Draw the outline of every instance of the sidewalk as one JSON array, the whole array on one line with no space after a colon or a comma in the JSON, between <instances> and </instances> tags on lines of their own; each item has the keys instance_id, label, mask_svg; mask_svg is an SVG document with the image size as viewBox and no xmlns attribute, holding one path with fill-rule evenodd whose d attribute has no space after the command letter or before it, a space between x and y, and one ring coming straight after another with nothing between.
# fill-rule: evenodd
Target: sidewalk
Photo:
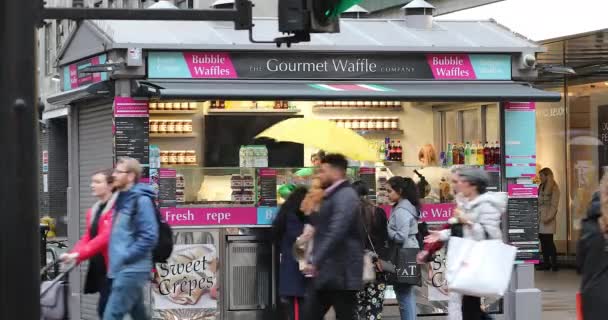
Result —
<instances>
[{"instance_id":1,"label":"sidewalk","mask_svg":"<svg viewBox=\"0 0 608 320\"><path fill-rule=\"evenodd\" d=\"M576 320L575 305L575 296L579 286L579 277L574 270L564 270L559 272L545 272L537 271L535 277L536 285L542 292L543 309L542 320ZM384 307L383 319L388 320L399 320L399 314L398 307L393 305ZM419 319L426 320L442 320L447 317L419 317ZM494 317L498 320L508 320L501 315ZM334 320L333 315L329 315L324 319L329 320ZM538 320L536 319L523 319L526 320Z\"/></svg>"},{"instance_id":2,"label":"sidewalk","mask_svg":"<svg viewBox=\"0 0 608 320\"><path fill-rule=\"evenodd\" d=\"M574 270L563 270L559 272L544 272L538 271L535 275L536 287L542 291L543 311L542 320L576 320L575 305L575 296L579 286L579 277ZM383 319L394 320L399 320L398 306L387 306L383 315ZM436 320L445 319L445 317L420 317L420 319L427 320ZM501 316L497 316L495 320L508 320ZM524 319L527 320L537 320L535 319Z\"/></svg>"}]
</instances>

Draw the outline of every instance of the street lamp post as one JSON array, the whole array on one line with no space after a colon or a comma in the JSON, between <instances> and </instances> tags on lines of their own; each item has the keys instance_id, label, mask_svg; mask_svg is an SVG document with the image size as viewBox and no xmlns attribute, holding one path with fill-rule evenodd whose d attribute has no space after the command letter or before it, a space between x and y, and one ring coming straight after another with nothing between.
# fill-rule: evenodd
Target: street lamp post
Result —
<instances>
[{"instance_id":1,"label":"street lamp post","mask_svg":"<svg viewBox=\"0 0 608 320\"><path fill-rule=\"evenodd\" d=\"M40 319L39 302L40 262L38 208L38 121L35 74L36 70L35 50L36 46L35 26L36 22L37 2L32 0L0 1L0 41L3 45L0 51L0 156L0 209L2 229L0 235L0 319Z\"/></svg>"}]
</instances>

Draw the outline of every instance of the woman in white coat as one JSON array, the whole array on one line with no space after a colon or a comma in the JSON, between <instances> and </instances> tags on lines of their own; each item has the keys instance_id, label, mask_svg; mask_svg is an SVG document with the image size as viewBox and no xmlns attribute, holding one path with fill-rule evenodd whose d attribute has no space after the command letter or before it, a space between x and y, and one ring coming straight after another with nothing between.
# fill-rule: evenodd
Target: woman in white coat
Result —
<instances>
[{"instance_id":1,"label":"woman in white coat","mask_svg":"<svg viewBox=\"0 0 608 320\"><path fill-rule=\"evenodd\" d=\"M557 254L554 242L554 235L556 231L556 219L560 198L560 190L554 178L553 171L549 168L544 168L538 172L541 182L539 188L538 199L539 221L539 239L541 243L541 247L543 256L543 265L538 269L543 270L550 270L557 271Z\"/></svg>"},{"instance_id":2,"label":"woman in white coat","mask_svg":"<svg viewBox=\"0 0 608 320\"><path fill-rule=\"evenodd\" d=\"M469 239L478 241L486 239L502 239L501 222L503 213L505 212L507 203L507 197L505 193L491 192L486 191L489 181L487 174L483 170L476 168L462 168L458 173L458 191L466 200L462 205L462 211L457 217L459 221L463 226L463 237ZM482 320L486 316L484 312L481 308L481 302L479 297L463 296L462 301L462 320ZM451 230L446 230L431 232L429 236L424 241L431 244L438 241L447 241L451 234Z\"/></svg>"}]
</instances>

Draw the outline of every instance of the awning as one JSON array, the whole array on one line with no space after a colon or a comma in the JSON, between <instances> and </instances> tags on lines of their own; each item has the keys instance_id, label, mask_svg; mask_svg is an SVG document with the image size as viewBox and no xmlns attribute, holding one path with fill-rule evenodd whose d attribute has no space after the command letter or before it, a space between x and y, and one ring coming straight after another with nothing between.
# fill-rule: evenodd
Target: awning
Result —
<instances>
[{"instance_id":1,"label":"awning","mask_svg":"<svg viewBox=\"0 0 608 320\"><path fill-rule=\"evenodd\" d=\"M538 101L553 102L562 99L559 93L540 90L535 88L528 84L511 82L416 81L398 82L347 82L343 81L327 82L295 81L253 81L239 80L235 81L215 80L150 80L138 82L140 86L137 95L151 97L173 99L195 98L202 99L223 99L228 98L238 100L274 100L281 99L304 100L338 100L342 99L357 100L390 99L405 101L436 101L447 102L451 101L470 102L508 101L515 102Z\"/></svg>"},{"instance_id":2,"label":"awning","mask_svg":"<svg viewBox=\"0 0 608 320\"><path fill-rule=\"evenodd\" d=\"M67 91L64 91L48 97L46 100L49 104L57 106L61 106L68 105L72 103L77 101L86 100L98 97L102 97L113 96L114 92L113 85L108 81L105 81L97 83L83 86L82 87Z\"/></svg>"}]
</instances>

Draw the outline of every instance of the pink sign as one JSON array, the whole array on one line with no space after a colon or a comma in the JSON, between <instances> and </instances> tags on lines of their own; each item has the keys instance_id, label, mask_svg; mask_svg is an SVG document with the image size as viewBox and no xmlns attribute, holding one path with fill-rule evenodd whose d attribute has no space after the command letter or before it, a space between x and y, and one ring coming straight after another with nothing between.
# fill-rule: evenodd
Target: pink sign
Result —
<instances>
[{"instance_id":1,"label":"pink sign","mask_svg":"<svg viewBox=\"0 0 608 320\"><path fill-rule=\"evenodd\" d=\"M99 65L105 63L106 55L104 55L93 57L92 58L80 61L80 62L71 64L66 67L64 74L69 76L64 80L64 90L68 90L78 88L82 86L107 80L107 73L101 73L97 72L93 73L86 73L80 72L80 70L92 65Z\"/></svg>"},{"instance_id":2,"label":"pink sign","mask_svg":"<svg viewBox=\"0 0 608 320\"><path fill-rule=\"evenodd\" d=\"M538 186L536 185L511 184L508 184L508 196L511 198L536 198L538 195Z\"/></svg>"},{"instance_id":3,"label":"pink sign","mask_svg":"<svg viewBox=\"0 0 608 320\"><path fill-rule=\"evenodd\" d=\"M227 208L161 208L161 214L167 223L173 226L198 226L221 225L257 225L257 208L253 207L229 207Z\"/></svg>"},{"instance_id":4,"label":"pink sign","mask_svg":"<svg viewBox=\"0 0 608 320\"><path fill-rule=\"evenodd\" d=\"M229 54L225 52L184 52L183 54L189 69L192 78L219 79L227 79L238 78L238 75L235 69Z\"/></svg>"},{"instance_id":5,"label":"pink sign","mask_svg":"<svg viewBox=\"0 0 608 320\"><path fill-rule=\"evenodd\" d=\"M114 102L114 117L149 117L148 101L142 100L138 100L128 97L115 97Z\"/></svg>"},{"instance_id":6,"label":"pink sign","mask_svg":"<svg viewBox=\"0 0 608 320\"><path fill-rule=\"evenodd\" d=\"M456 208L456 203L442 203L440 204L423 204L421 208L421 220L428 223L433 223L446 222L452 217L454 209ZM386 213L389 218L392 210L392 206L384 205L386 206L382 206Z\"/></svg>"},{"instance_id":7,"label":"pink sign","mask_svg":"<svg viewBox=\"0 0 608 320\"><path fill-rule=\"evenodd\" d=\"M477 79L473 66L470 59L469 55L465 54L429 54L427 57L427 61L431 69L435 79L454 80L473 80Z\"/></svg>"},{"instance_id":8,"label":"pink sign","mask_svg":"<svg viewBox=\"0 0 608 320\"><path fill-rule=\"evenodd\" d=\"M505 110L515 111L519 110L524 111L533 111L536 109L535 106L535 102L505 102L504 105Z\"/></svg>"},{"instance_id":9,"label":"pink sign","mask_svg":"<svg viewBox=\"0 0 608 320\"><path fill-rule=\"evenodd\" d=\"M159 178L169 178L169 179L178 177L177 176L177 171L174 169L161 168L160 170L159 168Z\"/></svg>"}]
</instances>

